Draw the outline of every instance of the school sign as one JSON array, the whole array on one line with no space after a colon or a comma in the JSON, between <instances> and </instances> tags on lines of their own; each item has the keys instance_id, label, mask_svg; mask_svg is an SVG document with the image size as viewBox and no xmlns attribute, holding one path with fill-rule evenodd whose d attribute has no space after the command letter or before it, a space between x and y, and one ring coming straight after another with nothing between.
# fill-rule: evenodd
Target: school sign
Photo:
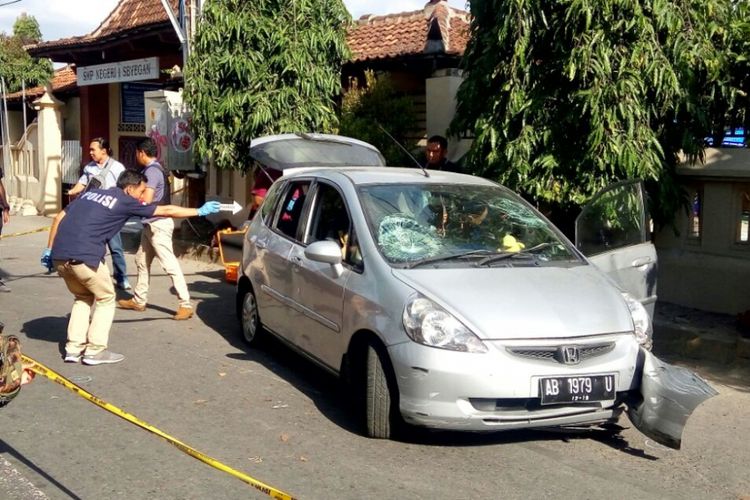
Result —
<instances>
[{"instance_id":1,"label":"school sign","mask_svg":"<svg viewBox=\"0 0 750 500\"><path fill-rule=\"evenodd\" d=\"M77 67L77 86L82 86L113 83L157 79L159 78L159 57L148 58L115 62L97 65L81 67Z\"/></svg>"}]
</instances>

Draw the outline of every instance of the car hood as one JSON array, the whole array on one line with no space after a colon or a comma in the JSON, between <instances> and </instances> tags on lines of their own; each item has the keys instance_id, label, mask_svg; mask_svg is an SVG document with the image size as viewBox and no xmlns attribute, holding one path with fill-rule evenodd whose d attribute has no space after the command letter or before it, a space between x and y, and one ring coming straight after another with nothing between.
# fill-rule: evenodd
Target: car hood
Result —
<instances>
[{"instance_id":1,"label":"car hood","mask_svg":"<svg viewBox=\"0 0 750 500\"><path fill-rule=\"evenodd\" d=\"M425 296L437 302L453 314L482 339L568 338L591 335L632 331L633 325L629 310L618 289L599 271L591 265L569 267L463 268L393 269L394 276Z\"/></svg>"}]
</instances>

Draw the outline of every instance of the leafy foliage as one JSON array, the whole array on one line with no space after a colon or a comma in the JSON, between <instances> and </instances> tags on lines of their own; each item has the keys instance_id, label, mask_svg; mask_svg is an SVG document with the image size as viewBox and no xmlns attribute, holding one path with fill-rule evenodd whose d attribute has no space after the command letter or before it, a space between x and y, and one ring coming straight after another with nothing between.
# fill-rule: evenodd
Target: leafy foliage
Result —
<instances>
[{"instance_id":1,"label":"leafy foliage","mask_svg":"<svg viewBox=\"0 0 750 500\"><path fill-rule=\"evenodd\" d=\"M350 17L341 0L258 0L251 2L240 0L226 0L219 2L207 2L186 70L187 101L192 110L196 133L196 149L200 155L212 159L219 168L246 169L250 163L247 153L252 138L262 135L295 132L325 132L333 130L337 125L333 98L341 93L340 66L350 56L345 37Z\"/></svg>"},{"instance_id":2,"label":"leafy foliage","mask_svg":"<svg viewBox=\"0 0 750 500\"><path fill-rule=\"evenodd\" d=\"M35 17L27 15L26 13L22 13L15 21L13 27L13 35L18 38L25 44L37 43L42 40L42 34L38 23L35 18Z\"/></svg>"},{"instance_id":3,"label":"leafy foliage","mask_svg":"<svg viewBox=\"0 0 750 500\"><path fill-rule=\"evenodd\" d=\"M731 79L731 84L736 90L736 104L728 110L727 122L731 124L743 124L746 138L750 136L750 96L750 2L740 1L733 5L734 16L729 24L730 36L730 51L728 55ZM750 144L750 141L746 140L746 144Z\"/></svg>"},{"instance_id":4,"label":"leafy foliage","mask_svg":"<svg viewBox=\"0 0 750 500\"><path fill-rule=\"evenodd\" d=\"M700 158L707 134L723 132L723 125L736 105L737 82L730 82L731 65L747 55L747 18L747 6L731 0L568 0L550 3L540 0L472 0L472 37L463 60L469 75L459 89L457 115L452 131L472 131L476 138L467 159L476 173L497 179L542 204L564 206L582 203L609 182L632 178L647 179L651 189L657 221L666 223L685 199L675 182L674 171L680 151Z\"/></svg>"},{"instance_id":5,"label":"leafy foliage","mask_svg":"<svg viewBox=\"0 0 750 500\"><path fill-rule=\"evenodd\" d=\"M383 130L384 129L403 146L410 151L417 147L415 142L409 140L409 134L416 126L416 113L413 102L408 96L400 95L387 74L376 76L374 72L368 70L365 74L365 82L362 86L353 80L348 91L344 94L341 107L340 130L341 134L362 140L376 146L384 156L388 165L397 166L414 166L413 161L406 154Z\"/></svg>"},{"instance_id":6,"label":"leafy foliage","mask_svg":"<svg viewBox=\"0 0 750 500\"><path fill-rule=\"evenodd\" d=\"M21 91L23 81L27 88L46 83L52 76L52 65L49 60L32 58L22 47L25 45L41 41L41 34L38 23L34 17L23 14L14 23L14 32L12 37L0 32L0 76L5 79L6 85L9 92Z\"/></svg>"}]
</instances>

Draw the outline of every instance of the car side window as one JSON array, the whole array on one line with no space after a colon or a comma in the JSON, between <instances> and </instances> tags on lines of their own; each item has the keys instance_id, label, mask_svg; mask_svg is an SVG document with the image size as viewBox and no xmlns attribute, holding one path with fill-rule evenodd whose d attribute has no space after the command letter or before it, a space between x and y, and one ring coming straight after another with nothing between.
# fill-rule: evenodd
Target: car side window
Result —
<instances>
[{"instance_id":1,"label":"car side window","mask_svg":"<svg viewBox=\"0 0 750 500\"><path fill-rule=\"evenodd\" d=\"M347 244L347 246L344 255L344 261L360 272L364 267L364 263L361 252L356 232L352 224Z\"/></svg>"},{"instance_id":2,"label":"car side window","mask_svg":"<svg viewBox=\"0 0 750 500\"><path fill-rule=\"evenodd\" d=\"M289 187L285 194L280 207L275 229L293 239L297 239L297 233L301 220L302 212L310 185L310 181L302 181L298 182L290 183Z\"/></svg>"},{"instance_id":3,"label":"car side window","mask_svg":"<svg viewBox=\"0 0 750 500\"><path fill-rule=\"evenodd\" d=\"M647 241L647 232L645 214L645 205L642 184L636 181L629 181L612 185L601 192L585 206L576 221L576 245L585 255L590 256L628 246L639 244Z\"/></svg>"},{"instance_id":4,"label":"car side window","mask_svg":"<svg viewBox=\"0 0 750 500\"><path fill-rule=\"evenodd\" d=\"M267 225L271 225L274 211L279 196L282 191L281 187L281 183L277 183L272 185L265 198L261 207L260 212L263 222Z\"/></svg>"},{"instance_id":5,"label":"car side window","mask_svg":"<svg viewBox=\"0 0 750 500\"><path fill-rule=\"evenodd\" d=\"M335 241L341 248L343 261L355 267L361 267L362 261L358 248L356 235L354 233L345 202L338 190L332 186L324 183L319 182L310 227L306 243L312 243L316 241L327 240Z\"/></svg>"}]
</instances>

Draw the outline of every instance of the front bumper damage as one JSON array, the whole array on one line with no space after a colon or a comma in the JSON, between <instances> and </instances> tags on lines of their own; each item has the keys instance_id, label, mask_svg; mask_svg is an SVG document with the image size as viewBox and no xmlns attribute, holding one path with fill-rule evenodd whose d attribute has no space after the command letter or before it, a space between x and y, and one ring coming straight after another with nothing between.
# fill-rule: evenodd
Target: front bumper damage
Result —
<instances>
[{"instance_id":1,"label":"front bumper damage","mask_svg":"<svg viewBox=\"0 0 750 500\"><path fill-rule=\"evenodd\" d=\"M710 385L696 374L686 368L670 365L660 360L650 352L641 347L637 366L641 372L640 392L640 397L636 396L627 402L629 419L640 432L665 446L675 449L680 449L683 430L689 417L700 404L718 394Z\"/></svg>"}]
</instances>

